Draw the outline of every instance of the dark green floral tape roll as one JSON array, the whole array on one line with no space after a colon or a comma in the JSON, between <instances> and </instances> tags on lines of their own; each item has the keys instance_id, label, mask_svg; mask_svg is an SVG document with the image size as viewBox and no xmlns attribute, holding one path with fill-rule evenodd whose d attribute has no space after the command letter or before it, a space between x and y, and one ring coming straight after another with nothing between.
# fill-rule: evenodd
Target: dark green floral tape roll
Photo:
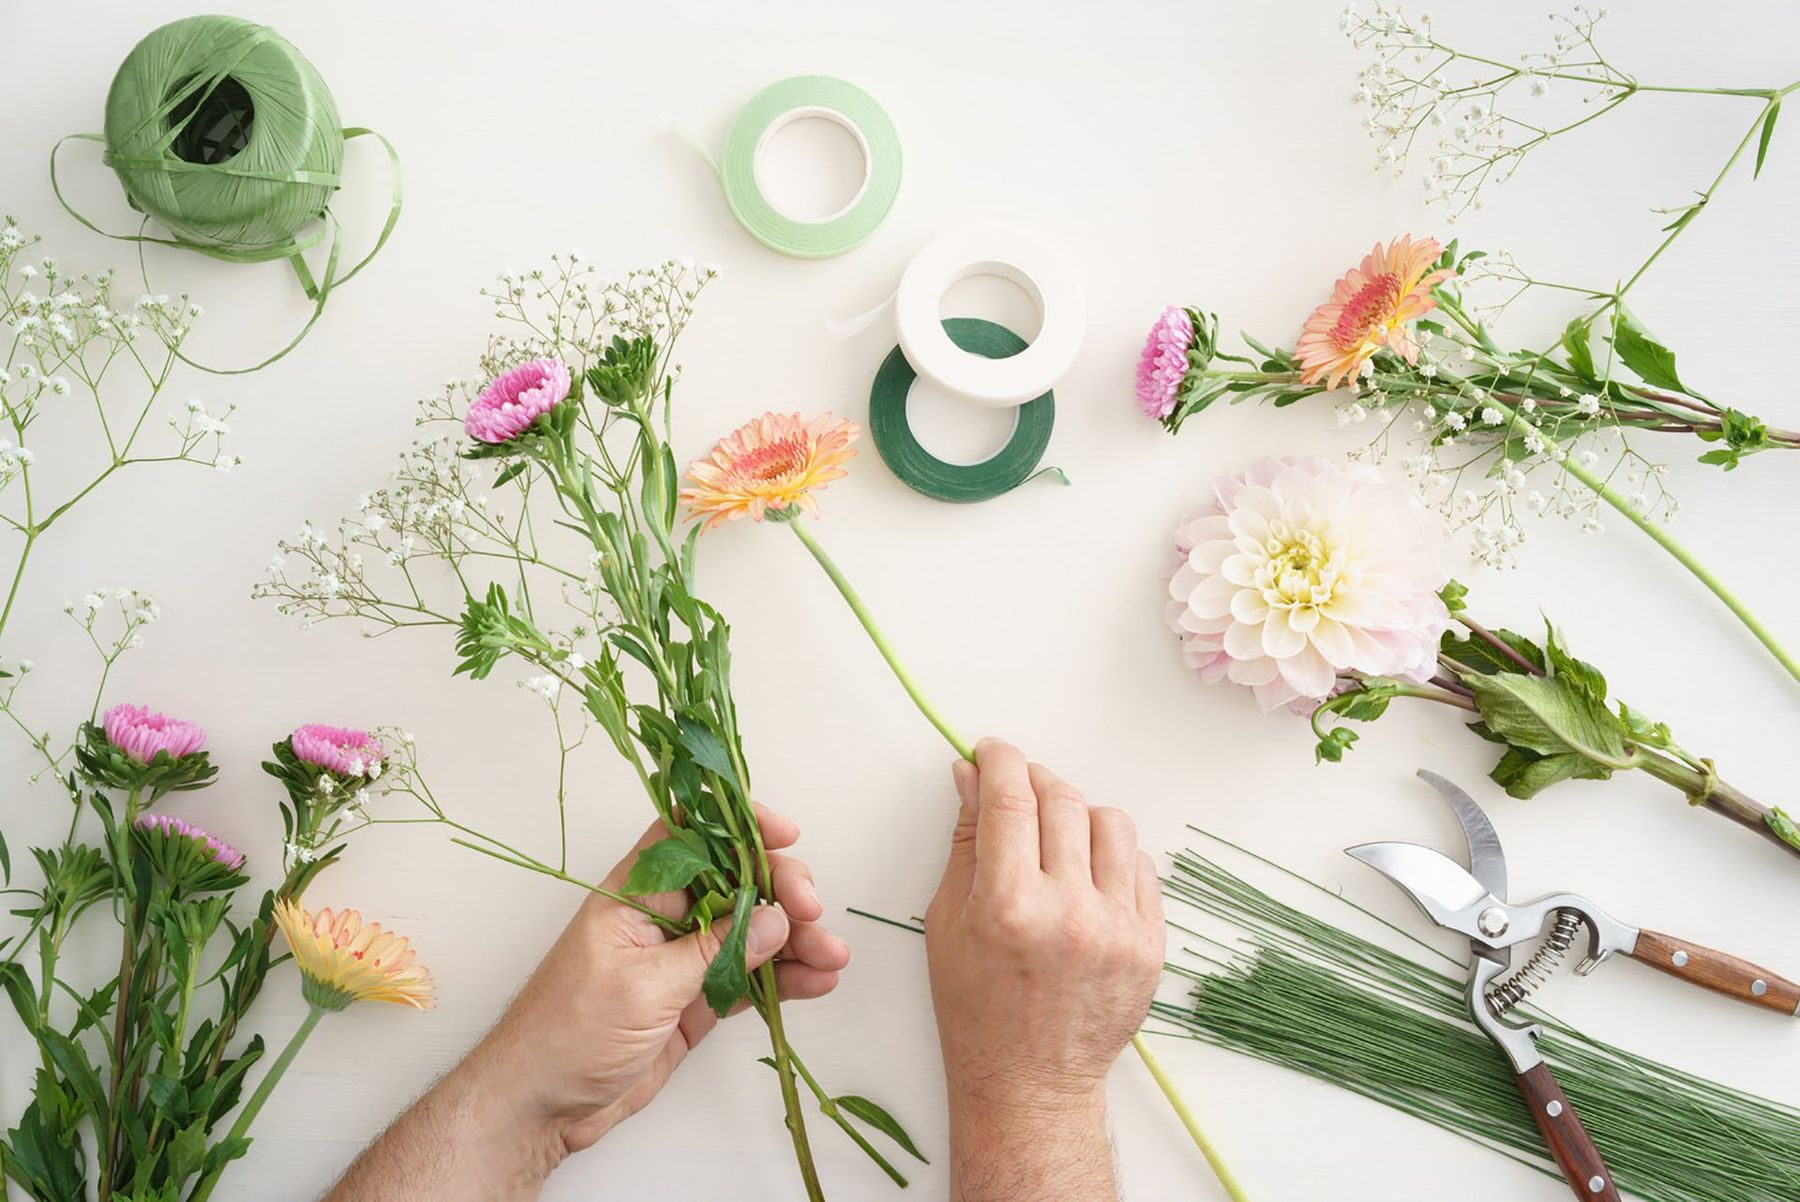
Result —
<instances>
[{"instance_id":1,"label":"dark green floral tape roll","mask_svg":"<svg viewBox=\"0 0 1800 1202\"><path fill-rule=\"evenodd\" d=\"M1054 394L1050 390L1018 407L1015 429L1005 446L991 458L976 464L952 464L935 457L919 443L907 419L907 403L916 372L897 345L884 361L875 378L870 397L870 431L877 450L894 474L913 489L936 499L958 503L980 502L1008 492L1032 477L1048 445L1054 422ZM1026 349L1028 342L998 323L975 318L952 318L942 321L948 337L961 350L995 359L1010 357Z\"/></svg>"}]
</instances>

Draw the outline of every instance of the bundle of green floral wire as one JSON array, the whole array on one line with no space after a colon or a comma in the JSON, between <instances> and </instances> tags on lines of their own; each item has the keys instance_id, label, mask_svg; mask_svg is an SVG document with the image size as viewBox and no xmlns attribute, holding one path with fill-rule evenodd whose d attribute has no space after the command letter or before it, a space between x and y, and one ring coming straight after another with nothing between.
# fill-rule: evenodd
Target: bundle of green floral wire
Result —
<instances>
[{"instance_id":1,"label":"bundle of green floral wire","mask_svg":"<svg viewBox=\"0 0 1800 1202\"><path fill-rule=\"evenodd\" d=\"M1503 1056L1469 1021L1457 961L1311 882L1219 838L1193 829L1266 871L1330 898L1411 945L1404 954L1286 904L1210 857L1192 849L1174 853L1166 896L1230 928L1235 937L1223 942L1176 924L1191 939L1170 971L1192 982L1186 999L1156 1002L1152 1015L1181 1036L1236 1051L1328 1082L1432 1123L1557 1178ZM1650 1202L1769 1202L1800 1197L1800 1109L1737 1091L1589 1037L1537 1009L1520 1010L1545 1028L1540 1046L1625 1191Z\"/></svg>"}]
</instances>

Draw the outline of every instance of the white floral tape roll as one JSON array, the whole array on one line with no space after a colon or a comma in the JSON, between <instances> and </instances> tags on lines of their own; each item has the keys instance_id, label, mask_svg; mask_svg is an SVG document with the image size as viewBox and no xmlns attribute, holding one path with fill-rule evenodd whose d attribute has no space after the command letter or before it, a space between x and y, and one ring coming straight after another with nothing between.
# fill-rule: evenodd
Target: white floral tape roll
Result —
<instances>
[{"instance_id":1,"label":"white floral tape roll","mask_svg":"<svg viewBox=\"0 0 1800 1202\"><path fill-rule=\"evenodd\" d=\"M1019 406L1049 391L1070 368L1081 346L1085 329L1085 303L1079 279L1068 259L1052 247L1009 225L981 224L954 228L919 250L902 275L894 301L899 345L917 373L948 393L977 404L998 408ZM976 275L995 275L1015 282L1031 297L1043 316L1039 333L1023 351L1006 358L992 359L958 349L945 330L941 315L942 296L958 281Z\"/></svg>"}]
</instances>

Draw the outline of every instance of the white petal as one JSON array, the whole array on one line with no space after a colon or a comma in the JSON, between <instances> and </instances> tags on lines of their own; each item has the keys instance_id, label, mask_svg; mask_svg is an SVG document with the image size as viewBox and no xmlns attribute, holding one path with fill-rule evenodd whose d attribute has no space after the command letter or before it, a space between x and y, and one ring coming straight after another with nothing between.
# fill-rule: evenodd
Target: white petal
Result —
<instances>
[{"instance_id":1,"label":"white petal","mask_svg":"<svg viewBox=\"0 0 1800 1202\"><path fill-rule=\"evenodd\" d=\"M1262 627L1233 622L1235 623L1224 632L1224 646L1227 653L1238 659L1252 659L1261 657L1264 653Z\"/></svg>"},{"instance_id":2,"label":"white petal","mask_svg":"<svg viewBox=\"0 0 1800 1202\"><path fill-rule=\"evenodd\" d=\"M1237 621L1249 624L1259 624L1268 619L1270 612L1269 604L1257 590L1245 588L1240 590L1233 596L1231 604L1231 614Z\"/></svg>"},{"instance_id":3,"label":"white petal","mask_svg":"<svg viewBox=\"0 0 1800 1202\"><path fill-rule=\"evenodd\" d=\"M1262 625L1262 645L1267 654L1278 659L1285 659L1295 655L1307 647L1305 636L1290 625L1285 612L1277 611Z\"/></svg>"}]
</instances>

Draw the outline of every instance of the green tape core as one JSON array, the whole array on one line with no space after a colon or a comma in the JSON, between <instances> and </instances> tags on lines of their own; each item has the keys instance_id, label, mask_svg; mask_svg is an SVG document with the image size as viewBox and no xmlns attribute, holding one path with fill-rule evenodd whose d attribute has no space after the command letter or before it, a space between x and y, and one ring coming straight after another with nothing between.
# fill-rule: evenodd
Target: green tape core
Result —
<instances>
[{"instance_id":1,"label":"green tape core","mask_svg":"<svg viewBox=\"0 0 1800 1202\"><path fill-rule=\"evenodd\" d=\"M953 464L935 457L919 443L907 419L907 404L916 373L897 345L879 368L871 390L869 424L874 445L895 476L920 493L946 502L969 503L990 499L1014 489L1033 475L1048 445L1054 423L1055 401L1051 390L1019 407L1014 431L1005 446L987 460L974 464ZM963 351L996 359L1014 356L1029 346L1026 340L1002 325L979 318L949 318L941 323L953 343Z\"/></svg>"}]
</instances>

